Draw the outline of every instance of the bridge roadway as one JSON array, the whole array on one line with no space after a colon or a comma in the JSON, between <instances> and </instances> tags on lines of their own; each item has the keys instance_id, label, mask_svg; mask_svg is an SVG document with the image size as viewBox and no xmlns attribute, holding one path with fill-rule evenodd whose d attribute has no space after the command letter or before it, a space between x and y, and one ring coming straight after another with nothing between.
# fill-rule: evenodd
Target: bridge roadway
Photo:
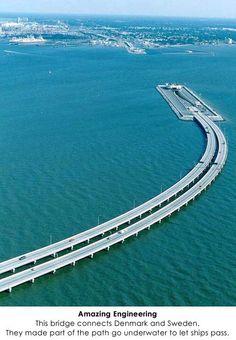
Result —
<instances>
[{"instance_id":1,"label":"bridge roadway","mask_svg":"<svg viewBox=\"0 0 236 340\"><path fill-rule=\"evenodd\" d=\"M228 149L226 141L224 136L220 129L207 117L203 117L200 113L195 116L201 116L206 124L213 130L217 139L217 147L214 161L209 169L198 182L191 187L180 196L156 212L129 226L120 231L116 232L110 236L102 239L75 251L31 268L9 276L0 280L0 292L7 290L11 291L13 287L29 281L34 282L35 278L42 276L48 273L55 273L57 269L61 268L68 265L75 265L76 261L89 256L93 257L94 254L102 250L108 250L113 245L117 243L122 242L129 237L135 235L137 236L139 232L145 229L149 229L153 224L160 223L164 218L169 217L175 212L180 210L182 206L187 206L189 202L195 199L202 191L207 189L219 174L222 170L227 158Z\"/></svg>"},{"instance_id":2,"label":"bridge roadway","mask_svg":"<svg viewBox=\"0 0 236 340\"><path fill-rule=\"evenodd\" d=\"M73 251L73 247L85 241L89 242L90 239L103 234L113 229L117 229L126 223L129 223L136 218L139 217L157 207L159 207L164 203L175 197L197 180L209 166L214 156L216 147L216 138L213 129L205 121L201 115L197 115L196 120L203 130L207 138L207 145L204 153L199 161L192 170L172 186L157 196L137 207L125 213L102 224L70 237L63 240L41 248L31 252L23 254L0 263L0 274L10 271L15 271L15 269L30 263L36 263L37 260L44 258L48 256L57 254L59 252L69 248Z\"/></svg>"}]
</instances>

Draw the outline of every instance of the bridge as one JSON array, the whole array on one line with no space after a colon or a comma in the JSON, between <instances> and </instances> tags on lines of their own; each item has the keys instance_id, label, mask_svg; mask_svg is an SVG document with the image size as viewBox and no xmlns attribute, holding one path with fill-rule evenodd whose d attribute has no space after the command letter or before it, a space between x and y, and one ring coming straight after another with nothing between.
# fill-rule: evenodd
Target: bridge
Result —
<instances>
[{"instance_id":1,"label":"bridge","mask_svg":"<svg viewBox=\"0 0 236 340\"><path fill-rule=\"evenodd\" d=\"M166 218L179 211L182 207L186 206L211 185L211 184L222 170L227 158L228 148L224 135L217 125L206 115L199 110L195 110L193 119L204 133L206 140L206 148L201 158L189 173L168 189L148 201L137 207L111 220L65 239L47 246L0 263L0 273L6 273L12 271L13 273L4 278L0 279L0 292L7 291L11 291L13 287L29 281L32 282L39 277L49 273L55 273L58 269L68 265L75 265L76 262L87 257L93 257L94 254L102 250L109 250L111 246L119 242L123 243L129 237L136 235L143 230L150 229L155 223L160 223ZM36 264L39 259L43 259L51 255L55 258L38 265ZM16 268L22 267L31 263L31 268L23 269L15 274ZM72 251L65 255L60 253L67 248ZM104 235L109 231L113 233L108 236ZM74 250L74 247L80 245L80 249ZM94 240L96 236L100 236L100 240Z\"/></svg>"}]
</instances>

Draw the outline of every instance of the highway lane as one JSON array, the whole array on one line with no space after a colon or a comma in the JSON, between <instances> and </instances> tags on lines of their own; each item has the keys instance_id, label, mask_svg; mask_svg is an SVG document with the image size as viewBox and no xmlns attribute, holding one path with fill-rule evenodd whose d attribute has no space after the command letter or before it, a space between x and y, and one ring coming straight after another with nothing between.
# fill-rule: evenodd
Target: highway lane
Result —
<instances>
[{"instance_id":1,"label":"highway lane","mask_svg":"<svg viewBox=\"0 0 236 340\"><path fill-rule=\"evenodd\" d=\"M193 186L179 197L156 212L141 220L110 236L68 254L40 265L34 267L0 280L0 291L9 290L18 285L28 281L32 281L36 278L51 272L55 272L56 270L69 264L73 264L83 258L94 255L97 252L105 249L109 250L110 246L116 243L125 241L125 239L134 235L156 223L161 221L172 214L177 211L182 207L186 205L210 185L215 179L221 171L227 159L228 149L226 141L224 136L220 129L208 118L204 117L203 119L215 132L217 139L218 148L214 162L202 178Z\"/></svg>"},{"instance_id":2,"label":"highway lane","mask_svg":"<svg viewBox=\"0 0 236 340\"><path fill-rule=\"evenodd\" d=\"M207 168L210 164L214 156L216 147L216 140L214 131L201 115L197 115L196 120L206 134L207 139L207 143L205 151L201 158L194 168L175 184L160 194L141 205L115 218L104 223L72 236L63 240L41 248L31 252L23 254L0 263L0 274L10 271L14 271L15 269L30 263L34 263L38 260L57 253L70 247L73 251L73 247L83 242L90 240L95 237L113 229L117 228L133 220L138 217L142 217L142 215L161 205L180 193L190 185L196 181Z\"/></svg>"}]
</instances>

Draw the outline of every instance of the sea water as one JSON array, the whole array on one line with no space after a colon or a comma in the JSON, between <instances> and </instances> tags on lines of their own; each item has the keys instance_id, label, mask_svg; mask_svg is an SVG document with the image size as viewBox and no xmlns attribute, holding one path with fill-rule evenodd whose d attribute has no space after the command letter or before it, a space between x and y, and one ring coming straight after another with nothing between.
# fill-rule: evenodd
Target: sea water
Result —
<instances>
[{"instance_id":1,"label":"sea water","mask_svg":"<svg viewBox=\"0 0 236 340\"><path fill-rule=\"evenodd\" d=\"M132 238L111 248L109 253L101 252L95 255L93 260L85 259L77 263L75 267L67 267L47 276L36 279L34 284L27 283L13 289L12 293L0 293L0 305L53 305L131 305L185 306L200 305L236 305L236 255L235 250L236 238L235 198L236 186L235 168L236 128L236 46L204 46L191 48L194 53L188 53L185 47L152 49L145 55L128 54L126 50L94 47L14 46L1 42L0 50L0 261L4 260L41 247L87 229L118 215L148 200L173 184L191 169L204 151L205 139L196 123L180 121L155 89L155 85L170 82L185 84L199 95L226 119L219 125L227 137L229 148L229 157L223 172L212 186L195 201L165 222L139 234L138 238Z\"/></svg>"}]
</instances>

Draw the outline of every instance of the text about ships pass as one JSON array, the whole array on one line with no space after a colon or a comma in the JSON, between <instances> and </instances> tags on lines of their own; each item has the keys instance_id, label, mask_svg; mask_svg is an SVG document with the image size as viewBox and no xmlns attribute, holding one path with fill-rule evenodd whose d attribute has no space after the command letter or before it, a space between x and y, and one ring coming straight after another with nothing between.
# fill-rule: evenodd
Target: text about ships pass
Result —
<instances>
[{"instance_id":1,"label":"text about ships pass","mask_svg":"<svg viewBox=\"0 0 236 340\"><path fill-rule=\"evenodd\" d=\"M18 310L13 312L19 315L7 321L4 329L0 325L0 339L38 339L71 339L75 338L86 339L118 339L137 338L147 339L152 338L175 339L217 339L221 338L231 339L235 339L235 331L223 311L217 316L206 310L205 310L202 316L201 309L192 311L188 308L180 309L165 308L137 309L133 308L129 309L117 309L106 308L98 310L89 308L80 310L76 308L71 309L61 308L54 314L54 309L46 308L44 313L42 308L39 313L34 308L30 316L25 312L18 314ZM40 314L38 318L37 314Z\"/></svg>"}]
</instances>

